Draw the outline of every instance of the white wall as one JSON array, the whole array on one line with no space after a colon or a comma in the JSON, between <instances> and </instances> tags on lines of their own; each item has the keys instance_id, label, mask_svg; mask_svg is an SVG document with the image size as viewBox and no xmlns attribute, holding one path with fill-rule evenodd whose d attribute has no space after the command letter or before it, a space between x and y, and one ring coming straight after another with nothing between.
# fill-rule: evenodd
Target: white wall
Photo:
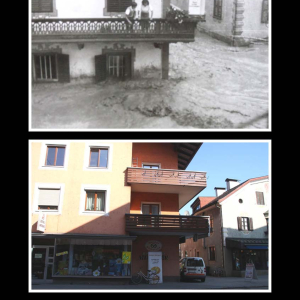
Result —
<instances>
[{"instance_id":1,"label":"white wall","mask_svg":"<svg viewBox=\"0 0 300 300\"><path fill-rule=\"evenodd\" d=\"M58 11L58 15L57 18L100 18L104 17L103 14L103 9L105 6L105 0L56 0L56 7ZM162 0L149 0L154 11L153 18L161 18L162 12ZM139 6L142 0L136 0Z\"/></svg>"},{"instance_id":2,"label":"white wall","mask_svg":"<svg viewBox=\"0 0 300 300\"><path fill-rule=\"evenodd\" d=\"M264 232L267 228L266 220L263 214L269 209L270 203L269 181L267 179L261 181L249 183L244 187L225 200L221 203L222 207L223 224L224 232L224 241L226 237L245 238L266 238ZM245 231L238 231L237 222L237 217L246 217L253 218L253 231L243 232ZM265 193L264 194L265 205L256 205L256 191ZM239 199L243 200L242 204L239 203Z\"/></svg>"}]
</instances>

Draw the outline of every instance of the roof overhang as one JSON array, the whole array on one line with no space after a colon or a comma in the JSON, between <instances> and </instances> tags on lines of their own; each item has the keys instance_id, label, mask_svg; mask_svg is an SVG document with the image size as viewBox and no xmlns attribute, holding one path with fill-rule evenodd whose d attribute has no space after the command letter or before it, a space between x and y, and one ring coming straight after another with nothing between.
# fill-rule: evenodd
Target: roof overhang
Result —
<instances>
[{"instance_id":1,"label":"roof overhang","mask_svg":"<svg viewBox=\"0 0 300 300\"><path fill-rule=\"evenodd\" d=\"M268 249L268 239L259 239L237 238L226 238L226 246L227 248L246 249L244 250L251 249Z\"/></svg>"},{"instance_id":2,"label":"roof overhang","mask_svg":"<svg viewBox=\"0 0 300 300\"><path fill-rule=\"evenodd\" d=\"M177 152L178 156L178 169L181 170L185 170L203 143L173 143L174 147L174 150Z\"/></svg>"}]
</instances>

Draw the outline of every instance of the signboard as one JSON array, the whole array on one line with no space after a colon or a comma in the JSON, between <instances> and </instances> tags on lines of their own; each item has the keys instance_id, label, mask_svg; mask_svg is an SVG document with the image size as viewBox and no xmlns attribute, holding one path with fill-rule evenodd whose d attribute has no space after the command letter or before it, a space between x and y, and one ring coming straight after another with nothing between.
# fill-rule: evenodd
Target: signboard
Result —
<instances>
[{"instance_id":1,"label":"signboard","mask_svg":"<svg viewBox=\"0 0 300 300\"><path fill-rule=\"evenodd\" d=\"M245 275L245 279L248 280L257 279L257 276L255 266L253 263L247 263L246 266Z\"/></svg>"},{"instance_id":2,"label":"signboard","mask_svg":"<svg viewBox=\"0 0 300 300\"><path fill-rule=\"evenodd\" d=\"M163 282L162 277L163 279L162 268L162 252L148 252L148 270L152 270L156 271L156 273L159 277L160 278L159 283L161 283ZM151 282L150 283L151 285Z\"/></svg>"},{"instance_id":3,"label":"signboard","mask_svg":"<svg viewBox=\"0 0 300 300\"><path fill-rule=\"evenodd\" d=\"M204 15L205 13L205 0L189 0L189 15Z\"/></svg>"},{"instance_id":4,"label":"signboard","mask_svg":"<svg viewBox=\"0 0 300 300\"><path fill-rule=\"evenodd\" d=\"M159 241L151 240L152 241L148 241L145 245L146 249L149 251L157 251L161 250L162 246L162 245Z\"/></svg>"},{"instance_id":5,"label":"signboard","mask_svg":"<svg viewBox=\"0 0 300 300\"><path fill-rule=\"evenodd\" d=\"M46 223L46 213L40 212L39 215L37 226L37 230L40 231L44 232L45 231Z\"/></svg>"},{"instance_id":6,"label":"signboard","mask_svg":"<svg viewBox=\"0 0 300 300\"><path fill-rule=\"evenodd\" d=\"M130 264L131 262L131 252L122 252L122 264Z\"/></svg>"}]
</instances>

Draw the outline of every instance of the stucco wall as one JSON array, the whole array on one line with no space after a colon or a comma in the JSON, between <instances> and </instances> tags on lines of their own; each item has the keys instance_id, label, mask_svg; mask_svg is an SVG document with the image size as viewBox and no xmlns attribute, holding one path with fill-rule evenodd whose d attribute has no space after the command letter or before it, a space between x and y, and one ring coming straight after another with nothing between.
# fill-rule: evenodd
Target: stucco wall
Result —
<instances>
[{"instance_id":1,"label":"stucco wall","mask_svg":"<svg viewBox=\"0 0 300 300\"><path fill-rule=\"evenodd\" d=\"M130 213L135 214L140 214L141 212L141 203L155 203L160 205L160 213L163 215L179 215L179 207L178 194L172 194L152 193L132 192L131 199Z\"/></svg>"},{"instance_id":2,"label":"stucco wall","mask_svg":"<svg viewBox=\"0 0 300 300\"><path fill-rule=\"evenodd\" d=\"M72 43L56 44L58 43L47 44L48 49L54 49L58 47L62 53L69 55L70 71L70 76L72 80L77 79L93 78L95 75L95 56L102 54L102 50L106 47L109 49L113 49L115 44L120 48L123 44L125 49L135 49L134 72L134 77L149 77L160 78L161 74L161 49L154 47L153 43L132 42L124 43L100 43L102 42L91 43L85 42L83 48L79 51L77 43ZM45 45L36 45L32 45L32 50L45 49Z\"/></svg>"},{"instance_id":3,"label":"stucco wall","mask_svg":"<svg viewBox=\"0 0 300 300\"><path fill-rule=\"evenodd\" d=\"M138 159L138 167L142 167L142 163L160 163L162 169L178 169L178 159L177 154L174 150L173 144L167 143L133 143L133 152L132 157Z\"/></svg>"},{"instance_id":4,"label":"stucco wall","mask_svg":"<svg viewBox=\"0 0 300 300\"><path fill-rule=\"evenodd\" d=\"M69 233L110 234L125 234L125 213L129 213L130 209L130 198L131 188L124 185L124 172L131 163L132 143L112 143L108 141L106 144L111 145L110 159L112 159L111 170L101 171L96 171L86 170L84 161L86 146L86 142L70 142L69 146L69 156L67 170L58 170L39 167L41 156L43 160L45 155L41 152L42 146L42 142L31 142L31 159L32 163L31 170L31 203L33 232L36 232L36 223L38 219L38 213L34 212L34 202L37 184L54 183L64 184L64 196L62 200L62 208L61 213L47 213L46 228L45 233ZM110 187L109 210L108 215L86 215L80 214L80 205L82 189L82 185L107 185Z\"/></svg>"}]
</instances>

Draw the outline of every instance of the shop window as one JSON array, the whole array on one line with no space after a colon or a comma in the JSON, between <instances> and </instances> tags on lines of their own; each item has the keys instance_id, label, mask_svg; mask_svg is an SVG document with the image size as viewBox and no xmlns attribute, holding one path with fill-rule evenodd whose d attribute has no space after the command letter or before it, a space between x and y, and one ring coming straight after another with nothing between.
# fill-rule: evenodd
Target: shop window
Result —
<instances>
[{"instance_id":1,"label":"shop window","mask_svg":"<svg viewBox=\"0 0 300 300\"><path fill-rule=\"evenodd\" d=\"M66 239L56 239L56 245L54 269L54 276L61 276L96 277L112 277L119 276L117 277L130 276L131 274L131 244L124 245L122 240L115 241L113 240L100 241L102 240L82 240L78 239L74 240ZM112 245L104 245L108 243Z\"/></svg>"},{"instance_id":2,"label":"shop window","mask_svg":"<svg viewBox=\"0 0 300 300\"><path fill-rule=\"evenodd\" d=\"M237 218L238 222L238 230L241 231L252 231L253 229L253 220L252 218L244 217L239 217Z\"/></svg>"},{"instance_id":3,"label":"shop window","mask_svg":"<svg viewBox=\"0 0 300 300\"><path fill-rule=\"evenodd\" d=\"M211 247L209 247L209 260L211 261L215 261L215 247L213 246Z\"/></svg>"},{"instance_id":4,"label":"shop window","mask_svg":"<svg viewBox=\"0 0 300 300\"><path fill-rule=\"evenodd\" d=\"M108 149L106 148L91 148L90 150L90 154L89 167L107 168L108 158Z\"/></svg>"},{"instance_id":5,"label":"shop window","mask_svg":"<svg viewBox=\"0 0 300 300\"><path fill-rule=\"evenodd\" d=\"M65 147L51 146L47 146L47 151L46 156L45 165L50 166L63 166L64 164L65 151Z\"/></svg>"},{"instance_id":6,"label":"shop window","mask_svg":"<svg viewBox=\"0 0 300 300\"><path fill-rule=\"evenodd\" d=\"M33 76L33 82L70 82L69 55L58 53L34 53L32 62L33 64L32 68Z\"/></svg>"},{"instance_id":7,"label":"shop window","mask_svg":"<svg viewBox=\"0 0 300 300\"><path fill-rule=\"evenodd\" d=\"M220 0L214 0L214 4L213 17L217 19L222 20L222 2L224 1Z\"/></svg>"},{"instance_id":8,"label":"shop window","mask_svg":"<svg viewBox=\"0 0 300 300\"><path fill-rule=\"evenodd\" d=\"M104 212L105 210L105 192L103 191L87 191L86 194L86 200L85 207L85 211L97 211Z\"/></svg>"},{"instance_id":9,"label":"shop window","mask_svg":"<svg viewBox=\"0 0 300 300\"><path fill-rule=\"evenodd\" d=\"M59 189L55 189L39 188L38 203L38 210L56 210L57 212L58 208L60 199L60 194L61 190Z\"/></svg>"},{"instance_id":10,"label":"shop window","mask_svg":"<svg viewBox=\"0 0 300 300\"><path fill-rule=\"evenodd\" d=\"M264 200L264 193L262 192L256 192L256 203L259 205L265 205Z\"/></svg>"},{"instance_id":11,"label":"shop window","mask_svg":"<svg viewBox=\"0 0 300 300\"><path fill-rule=\"evenodd\" d=\"M263 0L262 5L262 12L261 23L265 23L268 24L269 14L269 5L268 0Z\"/></svg>"}]
</instances>

